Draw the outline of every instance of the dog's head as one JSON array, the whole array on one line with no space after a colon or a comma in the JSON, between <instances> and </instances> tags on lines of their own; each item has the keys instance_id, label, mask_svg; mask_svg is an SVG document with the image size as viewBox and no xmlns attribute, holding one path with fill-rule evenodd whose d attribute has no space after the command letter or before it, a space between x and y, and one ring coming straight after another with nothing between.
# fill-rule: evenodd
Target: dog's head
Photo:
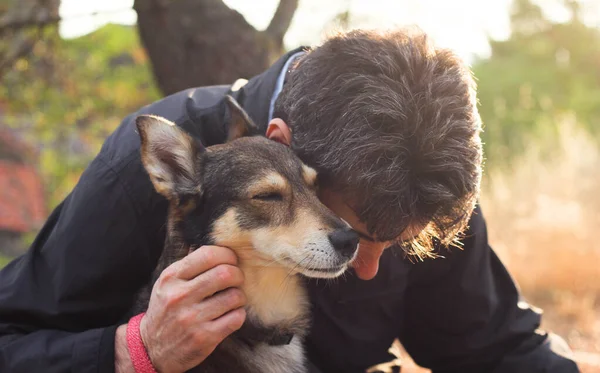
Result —
<instances>
[{"instance_id":1,"label":"dog's head","mask_svg":"<svg viewBox=\"0 0 600 373\"><path fill-rule=\"evenodd\" d=\"M169 200L171 207L170 219L171 235L177 235L193 248L203 244L212 244L229 247L236 251L241 260L258 262L264 265L280 265L310 277L335 277L341 274L356 255L359 236L317 199L316 171L302 163L288 147L262 137L245 137L254 125L242 108L228 95L227 100L231 114L227 143L204 148L202 144L172 123L160 117L145 115L137 117L136 124L141 137L143 163L157 191Z\"/></svg>"}]
</instances>

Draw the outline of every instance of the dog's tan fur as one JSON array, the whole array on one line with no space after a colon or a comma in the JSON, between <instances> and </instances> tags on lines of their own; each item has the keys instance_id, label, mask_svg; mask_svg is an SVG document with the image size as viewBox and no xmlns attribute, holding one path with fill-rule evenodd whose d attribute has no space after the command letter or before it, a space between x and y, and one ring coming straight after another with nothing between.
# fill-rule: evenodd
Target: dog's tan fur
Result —
<instances>
[{"instance_id":1,"label":"dog's tan fur","mask_svg":"<svg viewBox=\"0 0 600 373\"><path fill-rule=\"evenodd\" d=\"M254 184L248 187L248 194L254 195L255 194L271 192L279 192L289 194L290 190L290 187L285 178L276 172L272 172L267 175Z\"/></svg>"},{"instance_id":2,"label":"dog's tan fur","mask_svg":"<svg viewBox=\"0 0 600 373\"><path fill-rule=\"evenodd\" d=\"M303 176L305 181L307 185L312 186L316 185L317 176L317 172L312 168L305 165L303 165Z\"/></svg>"},{"instance_id":3,"label":"dog's tan fur","mask_svg":"<svg viewBox=\"0 0 600 373\"><path fill-rule=\"evenodd\" d=\"M275 325L285 320L295 319L306 312L307 303L304 289L300 285L296 276L291 276L289 269L275 263L272 259L258 253L253 249L251 234L239 228L236 222L235 209L230 209L219 219L214 223L212 237L215 242L233 249L239 257L239 265L245 276L243 288L248 300L247 311L248 315L262 321L265 325ZM278 234L278 230L272 230L263 236L272 237Z\"/></svg>"}]
</instances>

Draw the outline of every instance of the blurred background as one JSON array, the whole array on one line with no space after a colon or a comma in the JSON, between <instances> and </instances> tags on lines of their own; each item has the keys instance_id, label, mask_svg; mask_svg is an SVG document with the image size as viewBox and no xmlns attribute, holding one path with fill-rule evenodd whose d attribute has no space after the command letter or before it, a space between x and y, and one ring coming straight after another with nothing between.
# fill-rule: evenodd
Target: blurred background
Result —
<instances>
[{"instance_id":1,"label":"blurred background","mask_svg":"<svg viewBox=\"0 0 600 373\"><path fill-rule=\"evenodd\" d=\"M544 310L544 327L562 335L568 341L584 372L600 372L600 242L596 237L600 227L600 0L355 0L225 0L0 0L0 267L25 250L51 211L69 192L106 137L126 115L163 96L193 86L228 83L260 73L289 48L317 44L330 31L360 27L379 28L416 24L435 38L439 45L453 49L471 65L478 82L480 110L483 119L486 162L481 203L489 225L492 246L499 252L530 303Z\"/></svg>"}]
</instances>

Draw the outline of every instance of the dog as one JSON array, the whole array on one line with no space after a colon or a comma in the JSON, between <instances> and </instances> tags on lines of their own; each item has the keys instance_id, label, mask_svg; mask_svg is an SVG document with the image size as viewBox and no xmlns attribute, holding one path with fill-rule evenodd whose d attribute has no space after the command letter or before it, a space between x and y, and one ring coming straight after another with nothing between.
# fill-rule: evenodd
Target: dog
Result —
<instances>
[{"instance_id":1,"label":"dog","mask_svg":"<svg viewBox=\"0 0 600 373\"><path fill-rule=\"evenodd\" d=\"M165 268L198 247L209 244L229 247L236 252L245 280L243 288L247 298L246 320L242 328L225 339L205 361L191 371L199 373L227 372L246 373L306 373L306 364L302 343L309 326L309 301L300 276L316 278L334 278L341 275L356 257L360 236L317 199L317 172L307 166L286 146L259 136L250 136L257 128L247 114L231 96L225 97L230 115L225 143L204 148L201 143L164 118L143 114L136 118L136 126L140 136L142 162L156 190L169 201L165 247L151 281L139 295L133 315L147 309L153 283Z\"/></svg>"}]
</instances>

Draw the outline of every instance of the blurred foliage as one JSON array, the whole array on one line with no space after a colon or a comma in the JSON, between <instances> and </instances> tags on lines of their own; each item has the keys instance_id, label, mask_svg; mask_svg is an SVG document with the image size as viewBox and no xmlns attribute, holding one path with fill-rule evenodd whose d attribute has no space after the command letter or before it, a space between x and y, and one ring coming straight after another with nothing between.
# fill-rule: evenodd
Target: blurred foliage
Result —
<instances>
[{"instance_id":1,"label":"blurred foliage","mask_svg":"<svg viewBox=\"0 0 600 373\"><path fill-rule=\"evenodd\" d=\"M9 258L2 255L0 255L0 268L1 268L8 264L12 259L13 258Z\"/></svg>"},{"instance_id":2,"label":"blurred foliage","mask_svg":"<svg viewBox=\"0 0 600 373\"><path fill-rule=\"evenodd\" d=\"M39 150L39 167L45 182L49 207L53 208L66 196L78 180L80 174L98 150L106 136L115 128L126 115L158 99L159 94L153 83L145 52L138 39L135 27L108 25L91 34L72 40L62 40L52 27L46 29L43 36L35 45L30 56L17 60L13 69L4 75L0 87L0 104L5 115L3 120L30 140Z\"/></svg>"},{"instance_id":3,"label":"blurred foliage","mask_svg":"<svg viewBox=\"0 0 600 373\"><path fill-rule=\"evenodd\" d=\"M600 30L586 26L581 20L577 3L573 1L566 1L565 5L571 10L572 16L568 23L554 23L545 18L541 9L528 0L514 0L511 16L511 37L502 41L490 41L492 53L490 58L476 61L472 67L478 80L478 96L480 103L480 113L484 122L484 137L488 167L506 166L533 141L547 145L544 150L550 155L558 142L559 127L565 123L565 117L572 118L598 139L600 135L600 36Z\"/></svg>"}]
</instances>

